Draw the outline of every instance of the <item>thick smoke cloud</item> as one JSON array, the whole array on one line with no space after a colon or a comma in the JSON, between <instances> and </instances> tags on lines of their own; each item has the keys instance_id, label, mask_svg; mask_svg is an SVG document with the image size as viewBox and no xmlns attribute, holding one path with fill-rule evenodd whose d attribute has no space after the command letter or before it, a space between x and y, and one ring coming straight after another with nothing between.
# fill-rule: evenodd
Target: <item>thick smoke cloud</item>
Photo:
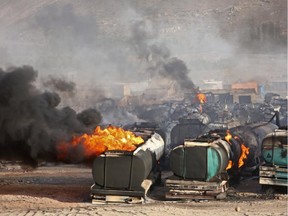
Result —
<instances>
[{"instance_id":1,"label":"thick smoke cloud","mask_svg":"<svg viewBox=\"0 0 288 216\"><path fill-rule=\"evenodd\" d=\"M33 85L38 73L31 66L22 66L24 67L11 68L6 71L1 70L0 77L0 149L0 158L19 160L35 165L38 159L57 160L57 154L56 147L59 142L69 140L73 134L88 132L101 122L101 116L98 111L93 109L85 110L78 114L68 106L61 109L56 109L61 100L58 94L53 92L41 92Z\"/></svg>"}]
</instances>

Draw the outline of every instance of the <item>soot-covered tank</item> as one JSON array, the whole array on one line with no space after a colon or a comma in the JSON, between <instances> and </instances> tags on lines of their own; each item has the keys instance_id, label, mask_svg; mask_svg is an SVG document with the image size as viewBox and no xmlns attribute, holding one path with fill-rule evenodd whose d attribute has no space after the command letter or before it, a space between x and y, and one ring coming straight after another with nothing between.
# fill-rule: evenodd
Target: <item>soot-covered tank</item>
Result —
<instances>
[{"instance_id":1,"label":"soot-covered tank","mask_svg":"<svg viewBox=\"0 0 288 216\"><path fill-rule=\"evenodd\" d=\"M189 118L185 118L181 119L180 118L178 123L174 125L170 133L170 147L171 149L181 144L183 144L184 140L188 138L195 138L200 135L204 133L204 130L207 125L210 121L210 119L208 115L204 113L193 113L193 115Z\"/></svg>"},{"instance_id":2,"label":"soot-covered tank","mask_svg":"<svg viewBox=\"0 0 288 216\"><path fill-rule=\"evenodd\" d=\"M143 187L144 180L149 179L154 182L158 163L164 152L164 142L161 136L157 133L149 131L136 131L135 134L142 137L145 141L143 144L131 152L127 151L107 151L94 159L92 170L93 179L95 184L91 188L91 195L120 195L139 196L143 196L147 188Z\"/></svg>"},{"instance_id":3,"label":"soot-covered tank","mask_svg":"<svg viewBox=\"0 0 288 216\"><path fill-rule=\"evenodd\" d=\"M268 133L273 133L278 127L278 126L272 123L268 122L258 122L260 123L255 123L247 125L236 127L230 130L232 134L238 136L242 141L245 145L245 146L249 148L249 153L247 157L246 161L243 167L249 170L255 170L261 163L263 161L262 156L261 150L262 146L262 142L266 135L270 134Z\"/></svg>"}]
</instances>

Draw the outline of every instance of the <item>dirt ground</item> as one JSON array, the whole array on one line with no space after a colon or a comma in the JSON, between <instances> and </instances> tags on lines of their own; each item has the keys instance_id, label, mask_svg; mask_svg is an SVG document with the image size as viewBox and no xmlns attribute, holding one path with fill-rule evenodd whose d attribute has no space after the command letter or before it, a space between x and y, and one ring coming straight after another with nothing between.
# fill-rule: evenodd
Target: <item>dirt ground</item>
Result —
<instances>
[{"instance_id":1,"label":"dirt ground","mask_svg":"<svg viewBox=\"0 0 288 216\"><path fill-rule=\"evenodd\" d=\"M164 186L157 186L152 188L146 200L143 204L106 204L100 205L92 204L90 196L90 188L93 183L91 168L78 165L45 165L32 170L23 170L17 165L0 165L0 215L104 215L161 215L197 215L201 216L214 215L220 216L225 215L235 216L241 215L245 216L266 215L287 215L287 193L270 190L262 192L257 178L251 178L243 181L236 187L230 188L227 198L223 200L186 200L168 201L164 198L166 190ZM165 181L165 173L162 177Z\"/></svg>"}]
</instances>

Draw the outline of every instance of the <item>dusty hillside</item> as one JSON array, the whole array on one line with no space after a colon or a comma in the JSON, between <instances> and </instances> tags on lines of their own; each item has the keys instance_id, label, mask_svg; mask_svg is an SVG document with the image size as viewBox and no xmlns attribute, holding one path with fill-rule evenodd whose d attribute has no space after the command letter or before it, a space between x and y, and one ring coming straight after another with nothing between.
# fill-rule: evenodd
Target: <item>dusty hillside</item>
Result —
<instances>
[{"instance_id":1,"label":"dusty hillside","mask_svg":"<svg viewBox=\"0 0 288 216\"><path fill-rule=\"evenodd\" d=\"M286 79L287 63L287 0L238 0L190 1L186 0L176 1L171 0L127 1L61 0L25 0L21 1L13 0L2 0L0 4L0 63L1 67L17 66L25 64L31 65L40 71L40 75L53 74L64 75L79 86L95 86L94 83L101 83L107 86L114 82L135 82L149 79L159 72L154 63L163 57L168 58L175 57L183 61L187 66L191 80L197 83L204 79L219 79L228 82L256 80L262 82L266 82L266 77L270 78Z\"/></svg>"},{"instance_id":2,"label":"dusty hillside","mask_svg":"<svg viewBox=\"0 0 288 216\"><path fill-rule=\"evenodd\" d=\"M40 1L32 0L16 1L18 0L5 0L0 2L1 10L1 26L9 29L18 24L25 25L40 14L52 12L50 15L54 15L53 10L58 7L58 13L67 11L73 8L74 16L84 16L95 21L93 25L98 26L102 26L109 33L116 31L121 32L122 25L121 18L125 13L129 16L130 9L132 19L137 19L137 16L133 17L133 11L143 18L148 19L158 23L158 28L171 28L178 25L189 28L189 24L199 21L207 20L209 24L215 24L219 25L224 35L230 32L238 33L244 31L238 28L245 26L248 27L258 27L265 23L273 23L281 29L280 35L283 36L287 35L287 2L284 0L277 0L273 1L265 0L235 0L195 1L187 1L183 0L179 1L150 1L125 1L120 3L119 1L95 1L87 0L83 1L77 0L72 2L68 0L44 0ZM98 32L104 35L106 32Z\"/></svg>"}]
</instances>

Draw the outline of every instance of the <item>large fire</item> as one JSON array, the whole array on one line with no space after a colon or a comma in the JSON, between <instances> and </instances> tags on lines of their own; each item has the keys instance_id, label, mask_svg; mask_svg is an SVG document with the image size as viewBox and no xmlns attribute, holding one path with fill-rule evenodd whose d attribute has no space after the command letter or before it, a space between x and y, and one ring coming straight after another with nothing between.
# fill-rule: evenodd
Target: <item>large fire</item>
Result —
<instances>
[{"instance_id":1,"label":"large fire","mask_svg":"<svg viewBox=\"0 0 288 216\"><path fill-rule=\"evenodd\" d=\"M85 158L95 157L108 150L119 150L132 151L136 149L136 145L143 143L144 141L141 137L136 135L130 131L125 131L124 129L114 126L110 126L102 130L98 125L95 129L93 134L84 134L80 136L74 136L72 140L69 142L60 143L57 148L58 152L59 152L58 157L60 159L66 159L70 152L74 150L79 148L83 149L83 153Z\"/></svg>"},{"instance_id":2,"label":"large fire","mask_svg":"<svg viewBox=\"0 0 288 216\"><path fill-rule=\"evenodd\" d=\"M242 167L244 164L244 160L247 159L247 155L249 154L249 148L244 145L244 143L242 143L241 146L241 154L238 161L238 168ZM228 129L226 133L225 139L230 145L231 143L230 141L233 136L232 135ZM233 165L233 163L230 159L226 168L226 170L230 169ZM235 136L234 135L234 139L240 140L239 137Z\"/></svg>"}]
</instances>

